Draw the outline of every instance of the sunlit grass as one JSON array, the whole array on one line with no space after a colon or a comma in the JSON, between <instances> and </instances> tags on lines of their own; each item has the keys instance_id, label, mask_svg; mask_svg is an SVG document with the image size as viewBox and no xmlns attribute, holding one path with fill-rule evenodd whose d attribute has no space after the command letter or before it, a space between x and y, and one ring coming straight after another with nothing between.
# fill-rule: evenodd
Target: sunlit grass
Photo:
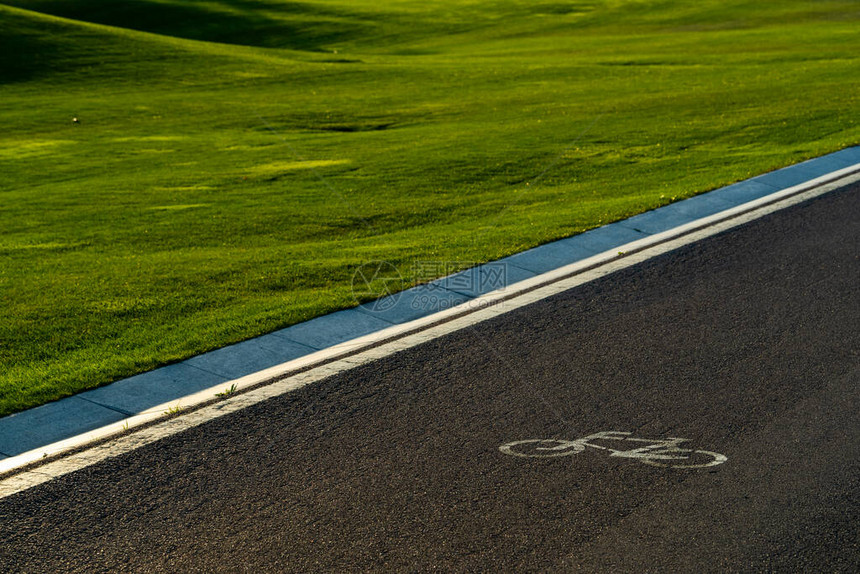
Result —
<instances>
[{"instance_id":1,"label":"sunlit grass","mask_svg":"<svg viewBox=\"0 0 860 574\"><path fill-rule=\"evenodd\" d=\"M77 20L0 6L0 289L5 313L0 328L0 414L9 413L354 304L350 286L353 270L368 260L391 260L408 278L414 260L487 261L766 171L857 143L860 9L856 2L597 1L592 2L408 0L212 1L17 0L16 5Z\"/></svg>"}]
</instances>

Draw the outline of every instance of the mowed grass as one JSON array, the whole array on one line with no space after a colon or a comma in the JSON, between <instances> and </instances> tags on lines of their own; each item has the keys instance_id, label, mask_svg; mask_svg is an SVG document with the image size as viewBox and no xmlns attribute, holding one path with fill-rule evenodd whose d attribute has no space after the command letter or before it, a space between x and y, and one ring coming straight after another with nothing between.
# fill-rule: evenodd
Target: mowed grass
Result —
<instances>
[{"instance_id":1,"label":"mowed grass","mask_svg":"<svg viewBox=\"0 0 860 574\"><path fill-rule=\"evenodd\" d=\"M860 141L857 110L860 69L860 3L851 1L524 1L221 0L190 2L183 0L19 0L0 4L0 290L0 414L11 413L354 304L351 275L364 261L390 260L414 283L413 261L485 262Z\"/></svg>"}]
</instances>

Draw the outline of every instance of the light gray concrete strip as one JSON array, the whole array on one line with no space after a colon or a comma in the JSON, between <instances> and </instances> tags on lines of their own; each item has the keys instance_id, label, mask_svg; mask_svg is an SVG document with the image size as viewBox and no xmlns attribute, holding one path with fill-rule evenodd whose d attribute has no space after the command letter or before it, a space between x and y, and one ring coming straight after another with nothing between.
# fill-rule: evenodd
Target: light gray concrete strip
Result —
<instances>
[{"instance_id":1,"label":"light gray concrete strip","mask_svg":"<svg viewBox=\"0 0 860 574\"><path fill-rule=\"evenodd\" d=\"M196 368L185 363L177 363L145 373L78 395L84 399L129 414L133 414L143 412L153 407L199 391L229 380L227 377Z\"/></svg>"},{"instance_id":2,"label":"light gray concrete strip","mask_svg":"<svg viewBox=\"0 0 860 574\"><path fill-rule=\"evenodd\" d=\"M493 291L503 289L512 284L534 277L537 273L515 265L512 261L514 256L495 261L457 273L433 282L447 289L460 293L469 297L477 297Z\"/></svg>"},{"instance_id":3,"label":"light gray concrete strip","mask_svg":"<svg viewBox=\"0 0 860 574\"><path fill-rule=\"evenodd\" d=\"M249 373L262 370L314 352L313 348L287 339L269 334L199 355L183 362L193 367L231 379L239 378Z\"/></svg>"},{"instance_id":4,"label":"light gray concrete strip","mask_svg":"<svg viewBox=\"0 0 860 574\"><path fill-rule=\"evenodd\" d=\"M329 347L386 328L392 324L379 318L353 309L349 309L322 316L272 333L273 336L280 337L302 344L317 350Z\"/></svg>"},{"instance_id":5,"label":"light gray concrete strip","mask_svg":"<svg viewBox=\"0 0 860 574\"><path fill-rule=\"evenodd\" d=\"M436 284L424 284L378 300L371 303L359 305L356 309L371 316L392 324L400 324L424 317L456 306L469 300L468 296L444 288Z\"/></svg>"},{"instance_id":6,"label":"light gray concrete strip","mask_svg":"<svg viewBox=\"0 0 860 574\"><path fill-rule=\"evenodd\" d=\"M539 246L506 258L501 261L537 274L543 273L589 257L596 252L581 246L580 242L572 241L568 238Z\"/></svg>"},{"instance_id":7,"label":"light gray concrete strip","mask_svg":"<svg viewBox=\"0 0 860 574\"><path fill-rule=\"evenodd\" d=\"M856 161L848 154L839 155L839 153L812 159L797 165L804 167L808 171L815 173L818 176L824 175L833 171L853 165Z\"/></svg>"},{"instance_id":8,"label":"light gray concrete strip","mask_svg":"<svg viewBox=\"0 0 860 574\"><path fill-rule=\"evenodd\" d=\"M820 176L818 175L813 168L808 168L800 164L774 171L752 178L752 181L756 181L771 185L779 189L786 189L793 186L798 185Z\"/></svg>"},{"instance_id":9,"label":"light gray concrete strip","mask_svg":"<svg viewBox=\"0 0 860 574\"><path fill-rule=\"evenodd\" d=\"M433 282L443 287L472 297L476 297L532 277L585 259L593 255L631 242L647 236L651 232L645 232L622 226L619 222L581 234L542 245L514 255L467 270ZM722 210L732 206L721 202Z\"/></svg>"},{"instance_id":10,"label":"light gray concrete strip","mask_svg":"<svg viewBox=\"0 0 860 574\"><path fill-rule=\"evenodd\" d=\"M123 414L113 410L76 397L71 397L54 402L0 419L0 452L13 456L68 437L84 433L118 421L124 418Z\"/></svg>"},{"instance_id":11,"label":"light gray concrete strip","mask_svg":"<svg viewBox=\"0 0 860 574\"><path fill-rule=\"evenodd\" d=\"M612 224L591 230L579 235L569 238L570 243L575 243L582 248L590 251L594 253L599 253L648 237L649 234L616 224Z\"/></svg>"},{"instance_id":12,"label":"light gray concrete strip","mask_svg":"<svg viewBox=\"0 0 860 574\"><path fill-rule=\"evenodd\" d=\"M842 162L841 168L845 168L860 163L860 146L855 146L817 158L815 159L826 159L824 158L835 160Z\"/></svg>"},{"instance_id":13,"label":"light gray concrete strip","mask_svg":"<svg viewBox=\"0 0 860 574\"><path fill-rule=\"evenodd\" d=\"M704 194L629 218L615 224L649 234L655 234L725 210L735 205L723 200L718 196Z\"/></svg>"},{"instance_id":14,"label":"light gray concrete strip","mask_svg":"<svg viewBox=\"0 0 860 574\"><path fill-rule=\"evenodd\" d=\"M760 198L775 192L777 188L759 181L745 180L707 193L708 194L733 205L740 205Z\"/></svg>"}]
</instances>

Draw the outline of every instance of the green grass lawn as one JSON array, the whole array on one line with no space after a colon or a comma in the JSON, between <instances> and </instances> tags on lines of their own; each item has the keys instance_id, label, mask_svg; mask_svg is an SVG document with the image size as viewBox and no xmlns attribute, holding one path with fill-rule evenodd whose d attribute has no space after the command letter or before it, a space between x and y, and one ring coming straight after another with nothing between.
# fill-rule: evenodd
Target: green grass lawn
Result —
<instances>
[{"instance_id":1,"label":"green grass lawn","mask_svg":"<svg viewBox=\"0 0 860 574\"><path fill-rule=\"evenodd\" d=\"M413 260L484 262L795 162L860 142L860 5L857 1L445 0L310 0L299 2L272 0L0 0L0 301L0 416L355 304L350 287L354 269L372 259L397 264L410 282Z\"/></svg>"}]
</instances>

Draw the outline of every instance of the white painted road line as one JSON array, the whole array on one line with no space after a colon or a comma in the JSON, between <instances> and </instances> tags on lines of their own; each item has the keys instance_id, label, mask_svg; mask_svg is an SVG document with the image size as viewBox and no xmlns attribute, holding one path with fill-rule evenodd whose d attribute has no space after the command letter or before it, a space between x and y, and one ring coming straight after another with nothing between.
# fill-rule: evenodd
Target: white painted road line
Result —
<instances>
[{"instance_id":1,"label":"white painted road line","mask_svg":"<svg viewBox=\"0 0 860 574\"><path fill-rule=\"evenodd\" d=\"M22 491L55 478L122 454L230 413L300 388L333 375L393 354L530 304L769 214L845 186L860 180L860 163L808 182L649 237L642 239L469 301L457 307L404 324L395 326L235 380L151 409L128 419L67 440L0 461L0 473L11 473L0 481L0 498ZM165 412L178 406L186 408L211 402L215 394L234 384L237 390L250 390L111 440L104 440L130 429L165 418ZM96 441L103 442L57 459L52 459L29 470L15 471L48 457L84 447Z\"/></svg>"}]
</instances>

